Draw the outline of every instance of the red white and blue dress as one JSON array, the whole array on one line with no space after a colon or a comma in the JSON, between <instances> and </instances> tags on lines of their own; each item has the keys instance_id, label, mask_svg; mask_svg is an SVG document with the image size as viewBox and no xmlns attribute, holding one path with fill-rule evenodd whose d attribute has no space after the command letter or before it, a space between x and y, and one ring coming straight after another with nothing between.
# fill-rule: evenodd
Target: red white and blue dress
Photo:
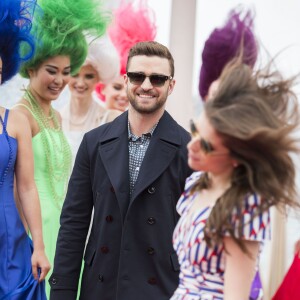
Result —
<instances>
[{"instance_id":1,"label":"red white and blue dress","mask_svg":"<svg viewBox=\"0 0 300 300\"><path fill-rule=\"evenodd\" d=\"M197 213L187 216L194 200L199 201L199 196L197 192L191 194L191 188L200 176L201 172L195 172L187 179L184 193L182 195L177 204L177 210L181 217L175 229L173 236L173 246L177 253L180 265L180 277L179 285L171 299L172 300L200 300L223 299L224 281L224 274L226 255L223 245L219 245L209 249L204 239L204 228L213 206L207 206ZM249 223L251 217L255 212L261 200L258 195L253 194L245 197L245 203L243 211L243 239L262 242L266 240L270 239L270 215L269 211L260 214Z\"/></svg>"}]
</instances>

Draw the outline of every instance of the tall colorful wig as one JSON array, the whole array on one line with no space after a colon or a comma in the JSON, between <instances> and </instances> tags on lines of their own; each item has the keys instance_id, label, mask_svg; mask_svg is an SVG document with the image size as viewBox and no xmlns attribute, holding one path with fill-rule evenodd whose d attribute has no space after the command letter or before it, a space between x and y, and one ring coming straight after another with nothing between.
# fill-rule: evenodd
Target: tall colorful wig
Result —
<instances>
[{"instance_id":1,"label":"tall colorful wig","mask_svg":"<svg viewBox=\"0 0 300 300\"><path fill-rule=\"evenodd\" d=\"M247 11L242 19L242 11L232 10L226 23L222 28L215 28L206 41L204 47L202 54L202 64L200 72L199 85L199 93L203 100L204 100L208 93L209 88L212 83L219 78L225 65L235 57L239 55L242 48L243 62L252 67L253 67L256 61L258 52L256 40L253 31L253 17L251 11Z\"/></svg>"},{"instance_id":2,"label":"tall colorful wig","mask_svg":"<svg viewBox=\"0 0 300 300\"><path fill-rule=\"evenodd\" d=\"M18 72L21 62L31 58L34 52L34 42L33 38L29 33L31 29L31 22L36 6L36 0L0 0L0 56L3 64L2 71L2 83L6 82ZM22 43L27 45L27 52L22 56L20 53L20 46Z\"/></svg>"},{"instance_id":3,"label":"tall colorful wig","mask_svg":"<svg viewBox=\"0 0 300 300\"><path fill-rule=\"evenodd\" d=\"M133 3L127 3L124 1L122 1L118 9L114 11L114 21L112 25L108 30L109 35L118 52L120 56L121 68L120 73L125 75L126 71L126 66L129 50L135 43L145 41L154 41L156 34L155 15L153 11L147 6L147 1L143 0L139 0L135 8Z\"/></svg>"},{"instance_id":4,"label":"tall colorful wig","mask_svg":"<svg viewBox=\"0 0 300 300\"><path fill-rule=\"evenodd\" d=\"M152 41L155 39L157 30L154 11L150 9L147 3L147 0L138 0L135 4L132 2L127 3L123 0L118 8L113 12L114 18L112 25L108 29L109 36L111 40L118 52L120 61L120 74L122 75L126 73L126 67L128 54L131 47L138 42L147 41ZM104 85L100 82L96 87L96 92L99 98L105 102L105 98L102 92Z\"/></svg>"},{"instance_id":5,"label":"tall colorful wig","mask_svg":"<svg viewBox=\"0 0 300 300\"><path fill-rule=\"evenodd\" d=\"M103 35L111 16L102 11L102 3L98 0L40 0L39 3L44 13L36 18L32 30L37 40L35 53L32 59L21 65L20 73L24 78L29 78L28 69L37 69L46 59L60 55L65 55L70 57L71 65L71 73L76 73L84 62L86 58L88 47L85 34L89 34L95 36L99 36Z\"/></svg>"}]
</instances>

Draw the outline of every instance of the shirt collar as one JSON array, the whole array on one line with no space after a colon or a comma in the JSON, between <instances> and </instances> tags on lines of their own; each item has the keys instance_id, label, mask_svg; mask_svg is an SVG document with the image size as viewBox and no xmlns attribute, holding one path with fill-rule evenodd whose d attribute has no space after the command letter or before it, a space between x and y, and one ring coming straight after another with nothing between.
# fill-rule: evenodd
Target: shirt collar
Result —
<instances>
[{"instance_id":1,"label":"shirt collar","mask_svg":"<svg viewBox=\"0 0 300 300\"><path fill-rule=\"evenodd\" d=\"M141 137L134 135L131 131L129 120L128 121L128 140L136 141L137 140ZM151 138L158 124L157 122L149 131L150 132L144 133L142 135L142 138L144 136L149 137Z\"/></svg>"}]
</instances>

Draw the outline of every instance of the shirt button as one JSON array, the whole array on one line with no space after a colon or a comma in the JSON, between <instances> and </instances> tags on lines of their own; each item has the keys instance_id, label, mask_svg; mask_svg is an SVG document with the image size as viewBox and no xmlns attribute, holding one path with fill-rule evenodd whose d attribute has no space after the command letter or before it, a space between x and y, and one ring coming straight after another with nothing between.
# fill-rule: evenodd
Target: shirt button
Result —
<instances>
[{"instance_id":1,"label":"shirt button","mask_svg":"<svg viewBox=\"0 0 300 300\"><path fill-rule=\"evenodd\" d=\"M147 251L149 255L153 255L155 251L154 248L150 247L148 247Z\"/></svg>"},{"instance_id":2,"label":"shirt button","mask_svg":"<svg viewBox=\"0 0 300 300\"><path fill-rule=\"evenodd\" d=\"M107 215L109 216L106 216L106 221L109 223L113 222L113 217L111 215Z\"/></svg>"},{"instance_id":3,"label":"shirt button","mask_svg":"<svg viewBox=\"0 0 300 300\"><path fill-rule=\"evenodd\" d=\"M107 254L109 252L109 248L106 246L102 246L100 249L103 254Z\"/></svg>"},{"instance_id":4,"label":"shirt button","mask_svg":"<svg viewBox=\"0 0 300 300\"><path fill-rule=\"evenodd\" d=\"M147 223L150 225L152 225L156 223L156 221L154 217L150 217L147 219Z\"/></svg>"},{"instance_id":5,"label":"shirt button","mask_svg":"<svg viewBox=\"0 0 300 300\"><path fill-rule=\"evenodd\" d=\"M155 285L157 282L156 278L152 277L148 279L148 283L152 285Z\"/></svg>"},{"instance_id":6,"label":"shirt button","mask_svg":"<svg viewBox=\"0 0 300 300\"><path fill-rule=\"evenodd\" d=\"M157 189L153 186L152 186L148 188L148 193L150 194L154 194L156 190Z\"/></svg>"},{"instance_id":7,"label":"shirt button","mask_svg":"<svg viewBox=\"0 0 300 300\"><path fill-rule=\"evenodd\" d=\"M98 280L101 282L105 281L104 280L104 276L99 274L98 276Z\"/></svg>"},{"instance_id":8,"label":"shirt button","mask_svg":"<svg viewBox=\"0 0 300 300\"><path fill-rule=\"evenodd\" d=\"M51 284L56 285L57 283L57 278L55 277L54 276L51 280Z\"/></svg>"},{"instance_id":9,"label":"shirt button","mask_svg":"<svg viewBox=\"0 0 300 300\"><path fill-rule=\"evenodd\" d=\"M115 193L115 191L112 185L110 188L110 191L113 193Z\"/></svg>"}]
</instances>

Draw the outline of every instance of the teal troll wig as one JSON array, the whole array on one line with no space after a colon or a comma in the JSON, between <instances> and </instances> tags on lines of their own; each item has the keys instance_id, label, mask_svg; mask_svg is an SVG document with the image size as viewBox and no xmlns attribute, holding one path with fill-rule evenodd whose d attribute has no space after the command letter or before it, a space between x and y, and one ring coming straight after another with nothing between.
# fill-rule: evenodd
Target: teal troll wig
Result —
<instances>
[{"instance_id":1,"label":"teal troll wig","mask_svg":"<svg viewBox=\"0 0 300 300\"><path fill-rule=\"evenodd\" d=\"M36 38L35 53L33 58L21 65L20 73L24 78L29 78L28 69L38 69L41 64L47 59L55 56L62 55L70 57L71 67L71 71L74 75L85 61L88 47L85 35L101 36L105 33L107 25L110 20L110 15L102 10L102 5L100 0L39 0L38 3L43 12L34 19L32 31ZM24 46L23 51L28 51Z\"/></svg>"}]
</instances>

